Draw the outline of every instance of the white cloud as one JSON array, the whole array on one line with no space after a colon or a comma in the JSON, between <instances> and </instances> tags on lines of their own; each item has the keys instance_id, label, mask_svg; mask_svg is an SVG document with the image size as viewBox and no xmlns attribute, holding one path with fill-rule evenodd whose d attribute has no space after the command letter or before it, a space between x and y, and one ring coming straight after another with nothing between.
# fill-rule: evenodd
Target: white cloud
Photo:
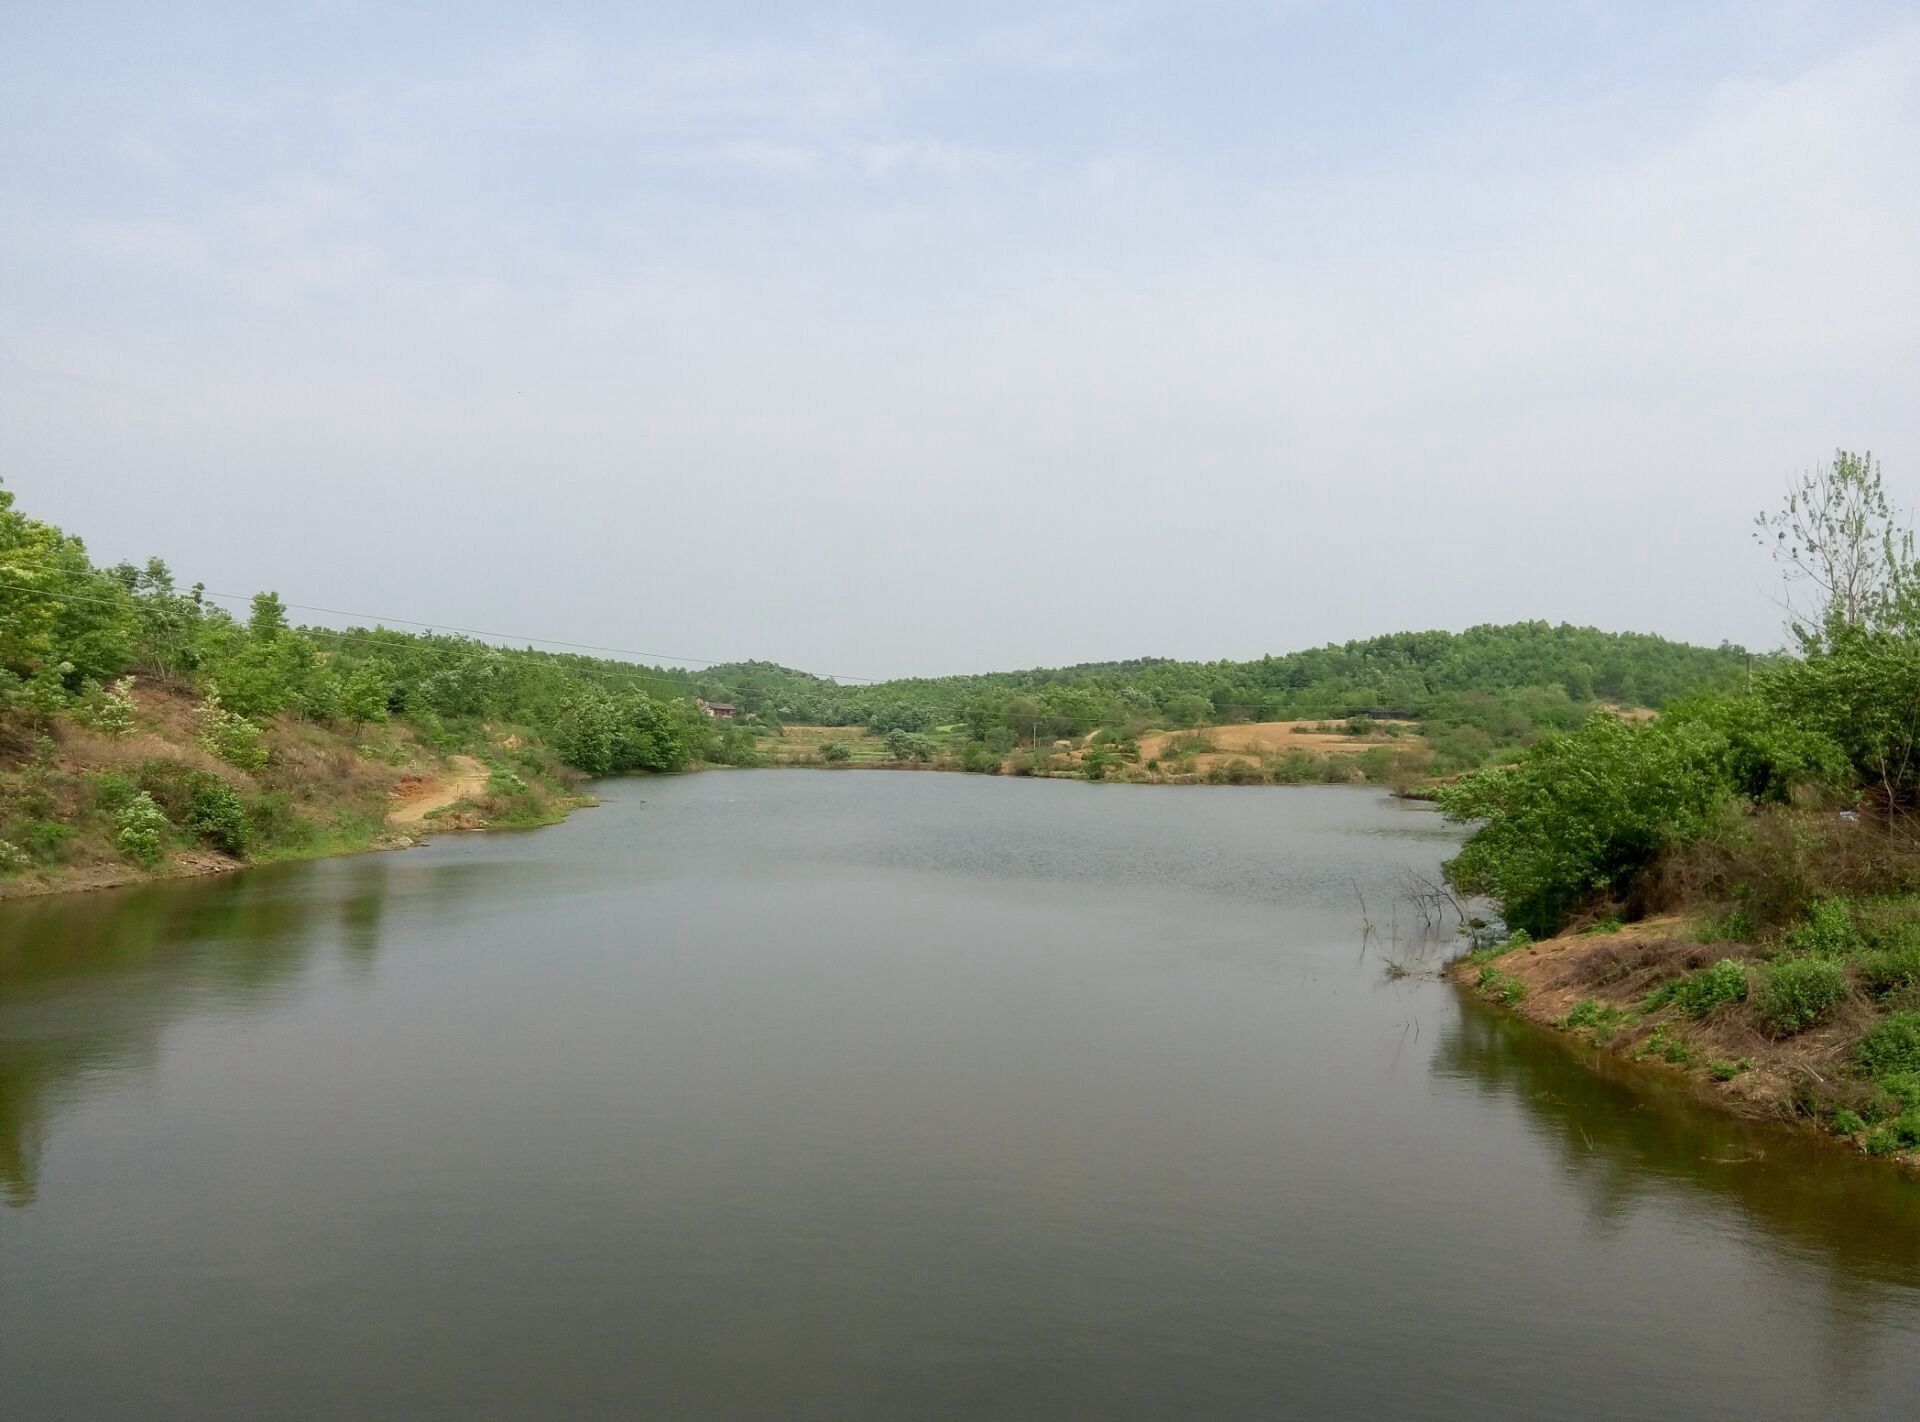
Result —
<instances>
[{"instance_id":1,"label":"white cloud","mask_svg":"<svg viewBox=\"0 0 1920 1422\"><path fill-rule=\"evenodd\" d=\"M664 76L665 60L552 46L523 65L362 102L346 151L402 154L386 169L319 162L170 214L81 225L97 271L165 274L209 298L191 320L52 310L6 337L15 364L85 377L12 416L0 444L11 468L71 471L105 491L130 456L207 508L262 481L392 508L392 529L345 516L183 552L157 539L168 512L139 490L90 511L172 554L228 558L226 581L268 576L323 593L346 541L370 540L351 568L398 613L453 607L484 623L495 565L620 567L621 595L554 592L536 627L614 643L666 627L729 650L878 672L1139 653L1242 654L1394 628L1536 615L1764 641L1774 625L1744 523L1783 476L1841 443L1874 445L1894 472L1920 470L1920 414L1910 396L1920 350L1920 27L1780 79L1723 84L1681 125L1592 157L1547 144L1560 166L1475 162L1457 134L1416 135L1389 161L1282 178L1104 139L1048 158L942 136L901 112L895 85L913 65L882 41L709 50L689 75ZM520 191L500 216L489 183L538 185L525 163L474 179L458 164L476 126L556 133L556 162L576 129L654 136L617 198L552 217ZM426 520L463 551L427 571L438 602L378 570ZM774 182L691 190L658 178L680 164Z\"/></svg>"}]
</instances>

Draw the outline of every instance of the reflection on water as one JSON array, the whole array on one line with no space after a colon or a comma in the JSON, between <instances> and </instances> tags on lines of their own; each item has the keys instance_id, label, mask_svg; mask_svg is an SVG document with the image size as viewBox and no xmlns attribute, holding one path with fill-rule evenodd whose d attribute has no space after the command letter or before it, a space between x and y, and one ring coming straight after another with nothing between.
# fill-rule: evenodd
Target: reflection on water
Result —
<instances>
[{"instance_id":1,"label":"reflection on water","mask_svg":"<svg viewBox=\"0 0 1920 1422\"><path fill-rule=\"evenodd\" d=\"M1149 790L927 776L833 776L764 772L609 786L606 808L535 836L448 837L425 849L0 907L0 1403L6 1416L1175 1416L1895 1415L1920 1378L1920 1199L1908 1181L1780 1130L1731 1121L1428 980L1386 981L1383 956L1418 956L1392 892L1406 871L1431 874L1454 837L1430 812L1345 789ZM1361 901L1390 945L1356 933Z\"/></svg>"},{"instance_id":2,"label":"reflection on water","mask_svg":"<svg viewBox=\"0 0 1920 1422\"><path fill-rule=\"evenodd\" d=\"M299 973L328 920L305 895L284 891L289 871L270 870L189 884L156 884L75 896L27 900L6 905L0 955L0 1183L10 1204L26 1204L35 1198L35 1163L59 1103L77 1099L86 1077L152 1061L161 1035L182 1014L255 1005ZM341 919L352 918L367 952L375 945L382 893L379 872L360 874L361 890L341 900Z\"/></svg>"},{"instance_id":3,"label":"reflection on water","mask_svg":"<svg viewBox=\"0 0 1920 1422\"><path fill-rule=\"evenodd\" d=\"M1742 1222L1763 1224L1844 1292L1879 1282L1911 1287L1920 1277L1920 1183L1774 1123L1744 1121L1705 1108L1682 1083L1651 1077L1611 1057L1499 1013L1489 1005L1463 995L1460 1014L1445 1029L1434 1063L1436 1072L1523 1106L1532 1117L1536 1135L1555 1149L1569 1184L1580 1192L1593 1221L1602 1228L1621 1230L1650 1199L1677 1185L1721 1197Z\"/></svg>"}]
</instances>

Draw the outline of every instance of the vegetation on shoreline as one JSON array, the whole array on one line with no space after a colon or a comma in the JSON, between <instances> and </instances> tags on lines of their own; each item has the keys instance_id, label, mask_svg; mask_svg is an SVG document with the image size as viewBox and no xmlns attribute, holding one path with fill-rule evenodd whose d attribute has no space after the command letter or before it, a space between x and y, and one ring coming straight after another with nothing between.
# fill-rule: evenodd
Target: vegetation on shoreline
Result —
<instances>
[{"instance_id":1,"label":"vegetation on shoreline","mask_svg":"<svg viewBox=\"0 0 1920 1422\"><path fill-rule=\"evenodd\" d=\"M386 824L391 798L429 787L447 773L448 756L470 756L488 770L484 791L434 813L425 828L548 824L565 811L582 776L752 759L750 737L709 721L680 683L623 662L496 647L467 638L371 629L296 628L274 593L257 594L244 621L213 605L199 588L181 591L162 561L96 568L79 539L16 510L12 493L0 487L0 892L70 887L404 843Z\"/></svg>"},{"instance_id":2,"label":"vegetation on shoreline","mask_svg":"<svg viewBox=\"0 0 1920 1422\"><path fill-rule=\"evenodd\" d=\"M1483 992L1518 1008L1543 989L1561 996L1529 1010L1612 1049L1697 1069L1737 1098L1818 1123L1874 1154L1920 1153L1920 685L1920 561L1870 457L1840 451L1832 464L1807 475L1779 514L1760 518L1761 533L1795 586L1812 595L1791 615L1799 654L1758 668L1749 689L1690 696L1647 723L1595 716L1571 734L1548 736L1516 758L1437 792L1446 815L1478 826L1446 871L1455 891L1492 898L1515 936L1502 947L1470 954L1462 969ZM1623 940L1606 933L1566 934L1581 924L1656 924ZM1739 1084L1758 1060L1757 1087Z\"/></svg>"},{"instance_id":3,"label":"vegetation on shoreline","mask_svg":"<svg viewBox=\"0 0 1920 1422\"><path fill-rule=\"evenodd\" d=\"M488 793L437 812L427 827L547 823L562 813L580 777L758 763L901 767L1178 784L1384 783L1402 792L1507 756L1555 731L1572 731L1607 704L1659 704L1696 685L1730 683L1746 665L1745 653L1538 623L1390 636L1241 663L1154 660L850 686L761 663L736 663L693 672L382 627L296 627L277 594L258 593L241 618L177 583L163 561L96 567L79 538L21 513L0 487L0 892L75 885L394 843L387 802L449 774L448 757L470 756L489 768ZM711 720L695 698L733 702L737 720Z\"/></svg>"},{"instance_id":4,"label":"vegetation on shoreline","mask_svg":"<svg viewBox=\"0 0 1920 1422\"><path fill-rule=\"evenodd\" d=\"M848 686L765 663L732 663L697 674L702 694L729 700L775 736L785 723L922 736L957 769L1089 774L1083 765L1046 764L1063 747L1078 752L1088 743L1112 748L1095 759L1089 778L1123 777L1129 746L1156 729L1204 735L1214 728L1252 723L1343 724L1359 716L1417 721L1417 734L1361 771L1369 779L1388 780L1391 765L1405 782L1468 771L1553 731L1572 731L1605 706L1658 708L1689 691L1738 683L1750 660L1739 647L1698 648L1655 637L1533 622L1449 632L1402 633L1246 662L1185 662L1157 659ZM1252 756L1244 783L1294 783L1326 774L1320 761ZM1192 778L1210 780L1207 766Z\"/></svg>"}]
</instances>

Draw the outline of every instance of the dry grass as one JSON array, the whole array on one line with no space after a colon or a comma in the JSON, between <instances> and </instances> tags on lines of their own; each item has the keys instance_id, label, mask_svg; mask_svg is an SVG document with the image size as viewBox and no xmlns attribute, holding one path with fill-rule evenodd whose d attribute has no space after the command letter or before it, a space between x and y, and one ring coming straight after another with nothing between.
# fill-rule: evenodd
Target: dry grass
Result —
<instances>
[{"instance_id":1,"label":"dry grass","mask_svg":"<svg viewBox=\"0 0 1920 1422\"><path fill-rule=\"evenodd\" d=\"M1183 742L1198 742L1204 747L1199 754L1238 755L1284 754L1293 749L1319 754L1356 754L1377 746L1396 744L1394 739L1385 735L1354 736L1343 733L1327 733L1312 729L1325 723L1317 721L1272 721L1212 727L1200 727L1150 732L1140 737L1142 759L1156 759ZM1414 723L1390 723L1408 727Z\"/></svg>"}]
</instances>

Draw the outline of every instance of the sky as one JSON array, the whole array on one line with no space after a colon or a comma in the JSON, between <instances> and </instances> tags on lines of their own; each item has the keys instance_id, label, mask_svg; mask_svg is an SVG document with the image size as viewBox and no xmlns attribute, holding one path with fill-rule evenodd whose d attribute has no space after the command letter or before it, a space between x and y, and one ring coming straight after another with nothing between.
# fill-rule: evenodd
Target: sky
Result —
<instances>
[{"instance_id":1,"label":"sky","mask_svg":"<svg viewBox=\"0 0 1920 1422\"><path fill-rule=\"evenodd\" d=\"M1190 3L897 5L103 4L0 0L0 473L25 510L83 535L97 561L164 556L183 581L375 615L704 660L759 657L826 674L883 678L1146 656L1247 658L1378 633L1538 618L1768 648L1781 642L1780 579L1752 538L1752 516L1837 446L1872 449L1904 505L1920 492L1920 6L1888 3Z\"/></svg>"}]
</instances>

